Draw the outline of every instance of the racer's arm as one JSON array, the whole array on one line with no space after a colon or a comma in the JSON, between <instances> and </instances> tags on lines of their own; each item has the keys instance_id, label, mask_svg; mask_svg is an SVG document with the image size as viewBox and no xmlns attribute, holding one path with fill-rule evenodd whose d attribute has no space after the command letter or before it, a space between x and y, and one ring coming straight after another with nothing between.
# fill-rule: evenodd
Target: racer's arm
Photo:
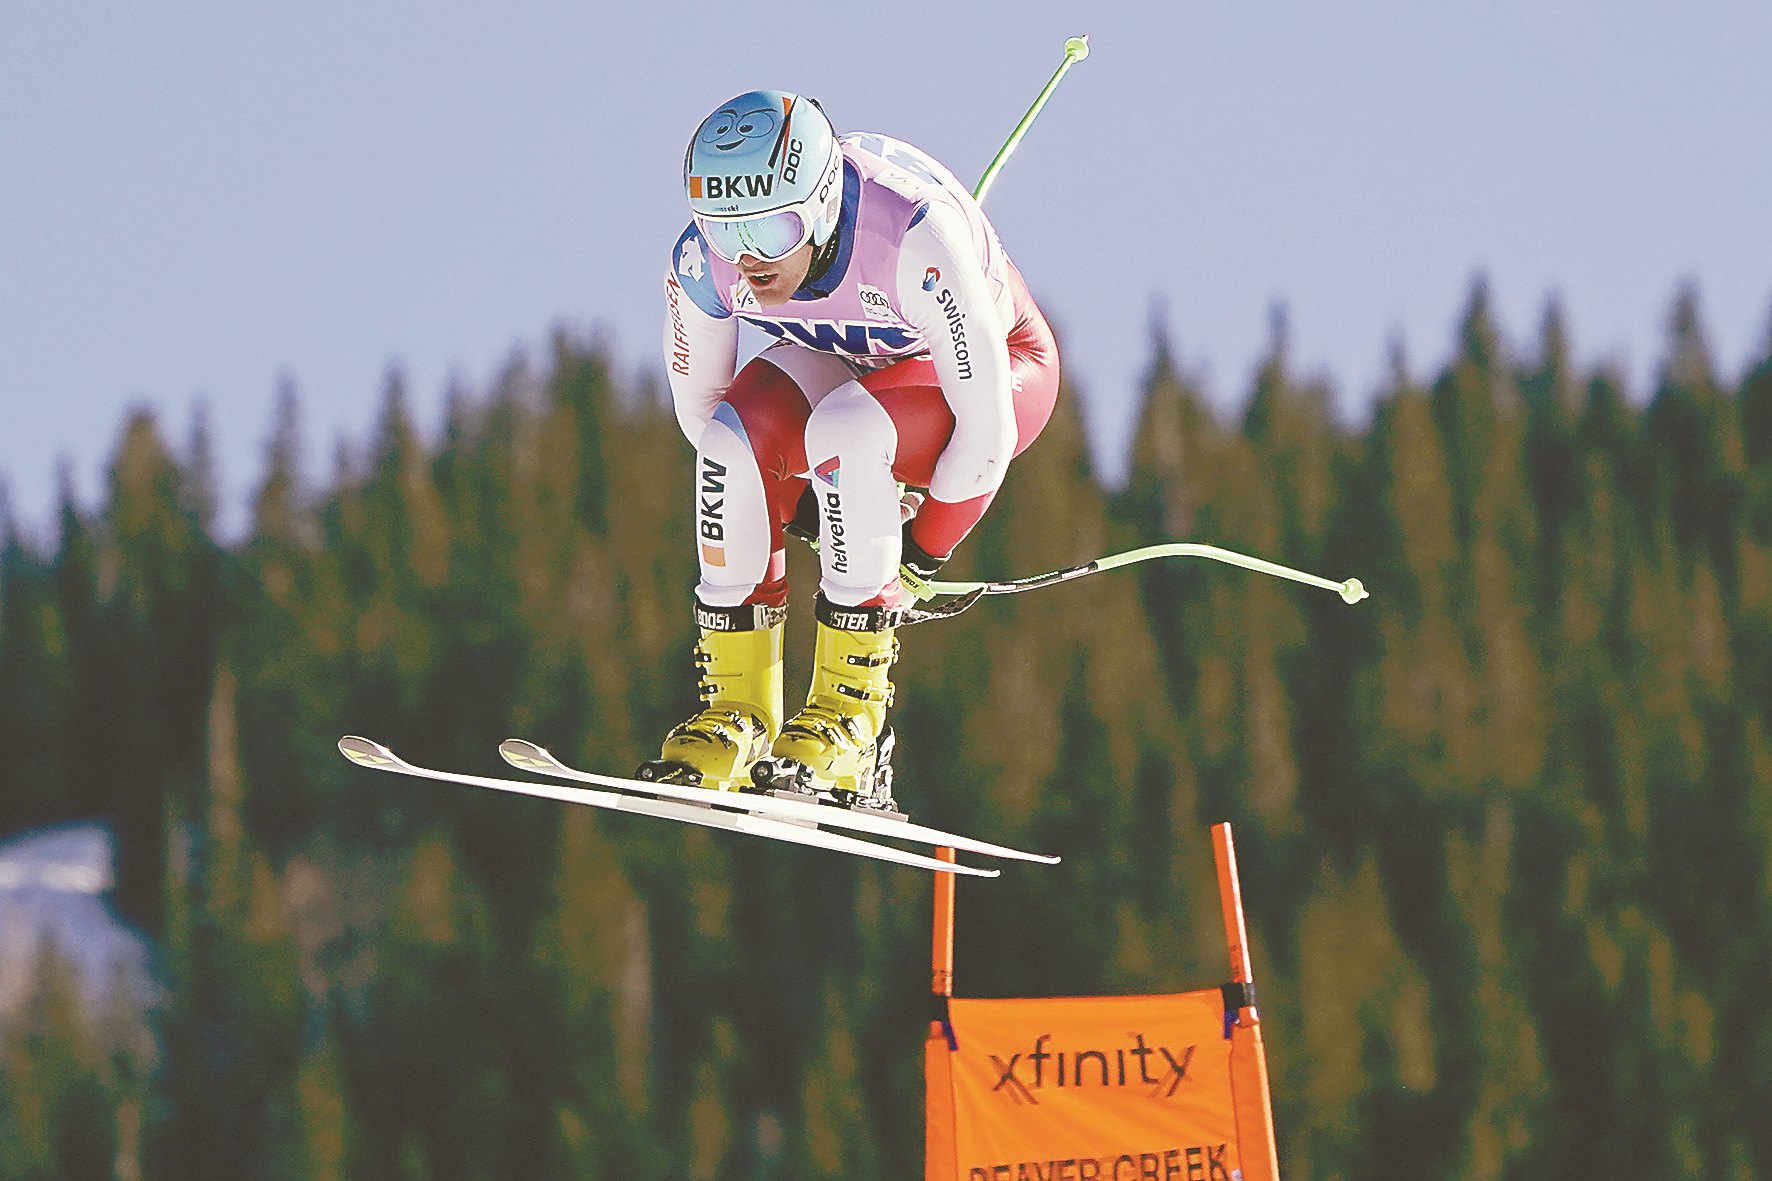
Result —
<instances>
[{"instance_id":1,"label":"racer's arm","mask_svg":"<svg viewBox=\"0 0 1772 1181\"><path fill-rule=\"evenodd\" d=\"M702 432L735 376L738 347L738 323L713 283L704 245L692 224L676 244L665 280L667 311L664 327L664 355L677 420L692 446L699 445Z\"/></svg>"},{"instance_id":2,"label":"racer's arm","mask_svg":"<svg viewBox=\"0 0 1772 1181\"><path fill-rule=\"evenodd\" d=\"M926 339L944 396L957 423L951 439L934 466L928 498L911 524L911 535L923 551L945 558L980 518L1002 482L1017 441L1006 330L964 220L954 211L934 202L906 233L901 246L897 273L900 314Z\"/></svg>"}]
</instances>

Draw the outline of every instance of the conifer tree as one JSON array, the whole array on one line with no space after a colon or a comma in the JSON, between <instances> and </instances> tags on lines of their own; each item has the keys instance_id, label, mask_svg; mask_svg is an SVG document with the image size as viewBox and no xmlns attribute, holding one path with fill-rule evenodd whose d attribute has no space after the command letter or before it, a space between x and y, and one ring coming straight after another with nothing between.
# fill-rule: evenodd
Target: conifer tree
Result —
<instances>
[{"instance_id":1,"label":"conifer tree","mask_svg":"<svg viewBox=\"0 0 1772 1181\"><path fill-rule=\"evenodd\" d=\"M392 699L411 711L423 701L426 684L437 657L435 625L426 615L448 573L447 530L432 477L430 460L409 416L403 377L391 372L385 388L383 410L368 472L359 489L345 491L339 507L340 534L330 540L340 551L349 590L359 605L352 648L373 678L392 691Z\"/></svg>"},{"instance_id":2,"label":"conifer tree","mask_svg":"<svg viewBox=\"0 0 1772 1181\"><path fill-rule=\"evenodd\" d=\"M548 967L547 987L558 1000L559 1035L564 1039L562 1071L568 1080L559 1099L562 1154L580 1170L647 1174L668 1156L656 1143L659 1122L653 1096L670 1082L655 1073L654 1029L657 1005L648 908L621 867L622 851L590 809L575 809L561 817L558 871L552 892L556 907L541 927L536 955ZM705 1125L705 1110L692 1137L702 1137L687 1156L703 1172L725 1154L716 1130ZM732 1098L723 1092L701 1102L724 1102Z\"/></svg>"},{"instance_id":3,"label":"conifer tree","mask_svg":"<svg viewBox=\"0 0 1772 1181\"><path fill-rule=\"evenodd\" d=\"M1772 711L1772 330L1768 332L1763 356L1744 377L1739 396L1740 433L1744 443L1744 522L1738 533L1740 543L1737 634L1741 700L1748 702L1765 702ZM1772 721L1771 711L1762 716Z\"/></svg>"},{"instance_id":4,"label":"conifer tree","mask_svg":"<svg viewBox=\"0 0 1772 1181\"><path fill-rule=\"evenodd\" d=\"M1277 306L1271 314L1269 350L1256 372L1254 388L1243 416L1242 432L1254 446L1258 463L1275 483L1280 522L1279 559L1311 568L1318 564L1331 521L1338 478L1346 459L1346 446L1332 413L1331 393L1326 381L1318 376L1301 380L1292 372L1288 323L1285 311Z\"/></svg>"},{"instance_id":5,"label":"conifer tree","mask_svg":"<svg viewBox=\"0 0 1772 1181\"><path fill-rule=\"evenodd\" d=\"M1116 516L1127 534L1142 540L1211 540L1216 534L1212 523L1202 519L1200 502L1205 489L1223 472L1223 454L1232 440L1212 415L1197 381L1178 370L1170 343L1161 326L1153 326L1153 359L1147 375L1126 487L1116 499ZM1198 608L1209 580L1202 563L1178 562L1146 566L1139 574L1144 609L1154 633L1165 683L1173 707L1185 718L1196 705L1191 693L1197 680L1198 655L1190 642L1208 626L1208 614Z\"/></svg>"},{"instance_id":6,"label":"conifer tree","mask_svg":"<svg viewBox=\"0 0 1772 1181\"><path fill-rule=\"evenodd\" d=\"M1527 415L1525 467L1539 524L1540 546L1537 567L1535 610L1547 610L1554 593L1558 534L1568 516L1574 511L1577 482L1575 433L1583 410L1584 393L1571 356L1566 314L1559 299L1548 301L1541 322L1537 352L1531 366L1522 373L1519 384Z\"/></svg>"},{"instance_id":7,"label":"conifer tree","mask_svg":"<svg viewBox=\"0 0 1772 1181\"><path fill-rule=\"evenodd\" d=\"M715 1181L728 1175L736 1148L735 1107L738 1091L734 1068L738 1053L737 1035L730 1022L724 1019L716 1019L711 1028L710 1044L705 1056L695 1069L686 1115L687 1159L685 1174L689 1181Z\"/></svg>"},{"instance_id":8,"label":"conifer tree","mask_svg":"<svg viewBox=\"0 0 1772 1181\"><path fill-rule=\"evenodd\" d=\"M0 1048L0 1178L66 1178L70 1181L99 1181L112 1176L117 1154L117 1131L113 1115L113 1098L105 1084L101 1048L95 1043L82 980L75 961L49 941L34 956L32 982L23 1009Z\"/></svg>"},{"instance_id":9,"label":"conifer tree","mask_svg":"<svg viewBox=\"0 0 1772 1181\"><path fill-rule=\"evenodd\" d=\"M87 741L83 718L108 716L119 704L106 664L117 655L99 600L100 561L98 529L76 502L71 469L64 463L58 471L57 544L48 575L56 614L60 618L69 686L66 710L56 719L54 747L67 753L66 789L70 816L100 814L106 805L99 795L109 779L111 741L103 732Z\"/></svg>"},{"instance_id":10,"label":"conifer tree","mask_svg":"<svg viewBox=\"0 0 1772 1181\"><path fill-rule=\"evenodd\" d=\"M1718 383L1701 320L1696 289L1687 286L1677 295L1670 318L1669 349L1654 397L1645 416L1645 432L1655 440L1647 470L1650 511L1666 515L1683 554L1702 549L1726 586L1733 585L1733 539L1742 498L1744 451L1736 414Z\"/></svg>"},{"instance_id":11,"label":"conifer tree","mask_svg":"<svg viewBox=\"0 0 1772 1181\"><path fill-rule=\"evenodd\" d=\"M1446 493L1450 470L1426 394L1409 379L1399 356L1391 388L1377 407L1361 490L1356 494L1367 508L1365 529L1371 534L1363 560L1370 585L1383 588L1386 611L1372 613L1375 646L1372 665L1363 670L1354 688L1363 731L1358 775L1391 823L1411 824L1428 818L1415 808L1426 799L1465 803L1477 793L1477 738L1472 726L1478 687L1452 610L1461 564L1452 504ZM1415 890L1424 883L1398 883L1393 888Z\"/></svg>"},{"instance_id":12,"label":"conifer tree","mask_svg":"<svg viewBox=\"0 0 1772 1181\"><path fill-rule=\"evenodd\" d=\"M809 1181L880 1175L874 1120L870 1119L866 1099L860 1092L860 1075L854 1034L850 1026L849 1009L841 990L829 981L822 991L819 1026L823 1034L806 1061L799 1119L803 1137L803 1164L795 1171Z\"/></svg>"},{"instance_id":13,"label":"conifer tree","mask_svg":"<svg viewBox=\"0 0 1772 1181\"><path fill-rule=\"evenodd\" d=\"M1276 1091L1276 1121L1286 1136L1286 1175L1368 1175L1383 1171L1356 1162L1410 1162L1410 1168L1428 1173L1447 1151L1437 1137L1445 1101L1437 1099L1440 1049L1428 980L1401 942L1389 919L1390 900L1373 853L1369 849L1348 873L1326 861L1320 864L1298 916L1296 955L1284 958L1296 967L1262 985L1264 1023L1288 1033L1268 1043L1273 1076L1291 1080Z\"/></svg>"},{"instance_id":14,"label":"conifer tree","mask_svg":"<svg viewBox=\"0 0 1772 1181\"><path fill-rule=\"evenodd\" d=\"M434 828L420 836L394 884L391 911L362 1016L343 1043L343 1061L363 1134L354 1140L350 1171L357 1175L423 1177L496 1175L505 1168L532 1173L551 1140L538 1134L519 1141L516 1130L552 1120L551 1108L519 1111L513 1106L522 1091L513 1072L516 1048L529 1046L524 1024L527 995L510 986L519 976L502 970L493 913L485 895L464 872L450 840ZM530 1083L548 1084L545 1064L532 1064Z\"/></svg>"},{"instance_id":15,"label":"conifer tree","mask_svg":"<svg viewBox=\"0 0 1772 1181\"><path fill-rule=\"evenodd\" d=\"M96 774L108 795L102 808L116 818L119 839L118 898L126 912L156 925L154 905L159 895L164 791L191 788L202 767L202 722L209 698L209 676L221 606L221 560L218 548L204 532L193 507L203 501L166 448L152 415L138 411L129 419L110 470L96 558L94 610L76 643L85 653L81 676L92 678L82 717L106 719L105 726L90 729L80 744L90 752L81 773Z\"/></svg>"},{"instance_id":16,"label":"conifer tree","mask_svg":"<svg viewBox=\"0 0 1772 1181\"><path fill-rule=\"evenodd\" d=\"M332 743L343 726L335 694L345 683L347 620L340 618L336 570L322 546L314 498L304 479L297 390L287 380L279 386L274 421L265 452L265 470L251 504L251 531L238 550L240 601L224 644L238 668L240 741L245 762L254 768L246 808L256 837L274 857L285 852L317 827L341 777Z\"/></svg>"},{"instance_id":17,"label":"conifer tree","mask_svg":"<svg viewBox=\"0 0 1772 1181\"><path fill-rule=\"evenodd\" d=\"M1525 457L1527 414L1489 309L1486 289L1477 287L1462 330L1463 350L1434 388L1436 411L1445 435L1454 506L1463 512L1454 522L1463 542L1463 554L1454 565L1451 603L1477 675L1481 678L1483 748L1488 757L1479 774L1495 789L1520 792L1536 781L1544 761L1542 673L1531 627L1537 582L1530 572L1538 552L1536 509L1529 499Z\"/></svg>"},{"instance_id":18,"label":"conifer tree","mask_svg":"<svg viewBox=\"0 0 1772 1181\"><path fill-rule=\"evenodd\" d=\"M262 1160L269 1142L270 1100L290 1082L300 1056L302 1003L295 953L271 866L253 844L244 822L245 781L238 750L236 681L229 666L218 668L207 718L205 786L187 824L169 828L174 854L168 858L169 972L173 1003L163 1025L169 1065L164 1079L165 1119L153 1132L152 1156L157 1169L228 1170L233 1162Z\"/></svg>"},{"instance_id":19,"label":"conifer tree","mask_svg":"<svg viewBox=\"0 0 1772 1181\"><path fill-rule=\"evenodd\" d=\"M1263 770L1253 772L1268 783L1294 779L1294 792L1270 793L1264 815L1277 817L1295 805L1302 813L1297 819L1275 825L1276 832L1296 836L1316 826L1310 817L1318 809L1333 817L1343 811L1349 777L1347 743L1354 723L1347 710L1348 686L1358 660L1351 641L1360 621L1330 599L1298 593L1297 588L1263 587L1267 602L1245 604L1254 613L1243 626L1274 629L1264 645L1268 659L1254 661L1247 707L1256 728L1247 732L1249 755L1262 755ZM1237 528L1251 547L1274 539L1273 559L1305 569L1352 568L1353 559L1337 536L1341 519L1365 511L1344 493L1356 455L1352 441L1333 419L1331 392L1323 378L1300 378L1292 371L1286 314L1277 307L1272 314L1270 347L1256 374L1254 389L1243 417L1243 433L1252 450L1252 465L1272 491L1247 504ZM1289 734L1275 728L1282 697L1275 687L1283 685ZM1310 854L1301 851L1292 876L1302 883ZM1277 512L1278 533L1257 514ZM1322 833L1309 843L1320 848Z\"/></svg>"},{"instance_id":20,"label":"conifer tree","mask_svg":"<svg viewBox=\"0 0 1772 1181\"><path fill-rule=\"evenodd\" d=\"M69 752L55 738L69 711L76 682L70 665L66 630L55 592L53 564L34 553L20 533L0 487L0 830L18 830L64 818L73 788Z\"/></svg>"}]
</instances>

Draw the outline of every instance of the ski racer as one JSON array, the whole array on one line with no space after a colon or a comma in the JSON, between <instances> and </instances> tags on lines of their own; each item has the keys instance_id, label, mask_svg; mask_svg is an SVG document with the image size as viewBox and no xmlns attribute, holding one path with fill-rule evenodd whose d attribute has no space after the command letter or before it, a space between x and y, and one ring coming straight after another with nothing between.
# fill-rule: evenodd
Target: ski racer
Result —
<instances>
[{"instance_id":1,"label":"ski racer","mask_svg":"<svg viewBox=\"0 0 1772 1181\"><path fill-rule=\"evenodd\" d=\"M693 219L676 242L667 274L664 349L677 419L695 451L698 651L702 708L666 735L659 758L640 767L640 777L728 789L793 789L891 810L887 713L900 614L979 520L1001 485L1008 464L1043 430L1058 394L1060 363L1051 331L978 204L949 170L909 144L871 132L839 135L814 99L762 89L724 103L697 127L684 160L684 182ZM816 529L820 566L814 672L805 708L783 720L782 633L787 604L784 528ZM741 323L774 338L740 369Z\"/></svg>"}]
</instances>

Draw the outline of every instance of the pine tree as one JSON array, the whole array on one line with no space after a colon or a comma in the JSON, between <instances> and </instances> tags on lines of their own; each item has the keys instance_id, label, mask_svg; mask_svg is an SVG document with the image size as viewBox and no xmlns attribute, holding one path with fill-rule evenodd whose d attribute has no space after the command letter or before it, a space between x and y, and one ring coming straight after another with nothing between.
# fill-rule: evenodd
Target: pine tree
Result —
<instances>
[{"instance_id":1,"label":"pine tree","mask_svg":"<svg viewBox=\"0 0 1772 1181\"><path fill-rule=\"evenodd\" d=\"M1374 595L1383 593L1386 611L1372 614L1372 663L1361 670L1353 689L1362 733L1356 773L1388 830L1384 835L1407 848L1407 833L1434 816L1422 804L1468 806L1478 795L1477 682L1452 609L1462 564L1452 503L1446 493L1449 467L1427 396L1410 380L1399 357L1391 388L1378 406L1357 498L1368 507L1363 528L1369 537L1354 540ZM1413 897L1430 897L1426 881L1393 881L1393 888Z\"/></svg>"},{"instance_id":2,"label":"pine tree","mask_svg":"<svg viewBox=\"0 0 1772 1181\"><path fill-rule=\"evenodd\" d=\"M737 1034L729 1020L719 1019L712 1025L709 1050L695 1070L687 1110L687 1167L684 1175L691 1181L715 1181L731 1174L729 1170L736 1146L733 1110L737 1097L736 1061L738 1054Z\"/></svg>"},{"instance_id":3,"label":"pine tree","mask_svg":"<svg viewBox=\"0 0 1772 1181\"><path fill-rule=\"evenodd\" d=\"M323 550L314 499L304 480L297 390L287 380L279 386L272 432L265 449L265 470L252 501L251 530L238 551L239 600L235 625L223 641L238 671L240 740L243 760L254 769L245 809L256 838L273 858L282 855L319 825L344 773L331 745L345 725L336 694L345 681L348 620L342 619L336 570Z\"/></svg>"},{"instance_id":4,"label":"pine tree","mask_svg":"<svg viewBox=\"0 0 1772 1181\"><path fill-rule=\"evenodd\" d=\"M85 588L70 587L70 635L85 693L75 717L106 719L76 740L84 755L78 774L96 776L103 792L102 807L116 818L120 850L118 900L128 914L157 926L165 793L189 789L201 772L202 730L216 633L222 621L222 554L198 518L207 493L198 491L165 447L152 416L139 411L130 417L110 469L106 502L93 542L90 576L70 568L70 580L86 582ZM63 544L78 555L86 527L70 508L63 516L73 534Z\"/></svg>"},{"instance_id":5,"label":"pine tree","mask_svg":"<svg viewBox=\"0 0 1772 1181\"><path fill-rule=\"evenodd\" d=\"M879 1157L874 1128L859 1086L860 1065L843 991L829 981L822 991L818 1025L823 1034L812 1054L808 1054L801 1094L800 1124L804 1138L801 1147L803 1162L795 1172L809 1179L879 1176Z\"/></svg>"},{"instance_id":6,"label":"pine tree","mask_svg":"<svg viewBox=\"0 0 1772 1181\"><path fill-rule=\"evenodd\" d=\"M574 809L561 819L554 911L542 926L536 956L549 970L547 989L557 999L566 1093L558 1097L561 1153L577 1172L650 1175L667 1155L656 1143L657 1114L653 1094L669 1081L657 1076L654 1041L657 1000L648 908L621 867L621 850L590 809ZM689 1157L695 1170L704 1171L727 1151L703 1111L698 1132L693 1111ZM703 1104L730 1100L724 1092L717 1099L702 1098Z\"/></svg>"},{"instance_id":7,"label":"pine tree","mask_svg":"<svg viewBox=\"0 0 1772 1181\"><path fill-rule=\"evenodd\" d=\"M1557 554L1557 537L1567 517L1575 510L1578 478L1575 433L1583 411L1583 385L1574 371L1565 312L1559 299L1549 301L1542 317L1537 354L1532 365L1520 377L1519 386L1527 411L1525 466L1540 527L1540 554L1536 564L1543 573L1535 583L1538 594L1534 607L1545 610L1554 594Z\"/></svg>"},{"instance_id":8,"label":"pine tree","mask_svg":"<svg viewBox=\"0 0 1772 1181\"><path fill-rule=\"evenodd\" d=\"M355 1141L350 1170L353 1175L419 1177L533 1175L549 1141L537 1135L518 1139L518 1131L551 1119L553 1112L515 1110L521 1052L531 1047L526 1019L534 998L518 987L522 975L504 968L490 901L467 877L449 840L434 830L422 836L395 885L392 909L362 1018L344 1044L345 1069L365 1133ZM524 1085L553 1085L542 1062L521 1065L531 1076Z\"/></svg>"},{"instance_id":9,"label":"pine tree","mask_svg":"<svg viewBox=\"0 0 1772 1181\"><path fill-rule=\"evenodd\" d=\"M96 1181L113 1176L118 1151L113 1097L104 1084L103 1065L83 996L83 983L74 961L51 942L39 947L34 958L32 984L21 1013L0 1044L0 1177L32 1181L38 1178Z\"/></svg>"},{"instance_id":10,"label":"pine tree","mask_svg":"<svg viewBox=\"0 0 1772 1181\"><path fill-rule=\"evenodd\" d=\"M1739 530L1737 643L1741 701L1769 703L1769 711L1762 716L1772 723L1772 329L1768 330L1763 356L1744 377L1739 394L1739 433L1743 441L1744 471L1743 527Z\"/></svg>"},{"instance_id":11,"label":"pine tree","mask_svg":"<svg viewBox=\"0 0 1772 1181\"><path fill-rule=\"evenodd\" d=\"M1696 289L1687 286L1677 295L1670 320L1669 352L1644 423L1645 434L1655 440L1647 470L1650 511L1666 515L1683 553L1701 550L1727 586L1733 586L1733 542L1742 500L1744 453L1736 415L1719 385L1700 318Z\"/></svg>"},{"instance_id":12,"label":"pine tree","mask_svg":"<svg viewBox=\"0 0 1772 1181\"><path fill-rule=\"evenodd\" d=\"M168 825L172 853L168 856L169 974L174 1000L163 1022L169 1065L164 1079L165 1119L151 1131L150 1157L156 1172L177 1169L220 1175L242 1162L264 1160L271 1131L271 1098L287 1086L300 1058L302 1002L294 948L273 870L253 844L244 822L245 782L237 745L236 681L229 665L217 669L206 725L205 788L186 824Z\"/></svg>"},{"instance_id":13,"label":"pine tree","mask_svg":"<svg viewBox=\"0 0 1772 1181\"><path fill-rule=\"evenodd\" d=\"M1463 350L1434 388L1435 410L1445 436L1456 528L1464 549L1453 565L1450 603L1480 684L1482 745L1487 764L1477 773L1493 789L1518 793L1537 781L1545 759L1543 679L1532 629L1537 586L1531 570L1539 554L1535 507L1529 500L1526 463L1526 411L1490 313L1486 288L1478 285L1462 329Z\"/></svg>"},{"instance_id":14,"label":"pine tree","mask_svg":"<svg viewBox=\"0 0 1772 1181\"><path fill-rule=\"evenodd\" d=\"M66 748L54 739L63 720L69 716L74 683L63 616L56 598L53 564L35 555L20 535L0 487L0 831L22 829L64 818L72 791L70 757Z\"/></svg>"},{"instance_id":15,"label":"pine tree","mask_svg":"<svg viewBox=\"0 0 1772 1181\"><path fill-rule=\"evenodd\" d=\"M1264 1023L1289 1035L1270 1039L1269 1052L1273 1077L1289 1080L1278 1089L1276 1118L1290 1150L1282 1156L1288 1176L1379 1175L1389 1166L1424 1174L1443 1167L1446 1146L1441 1139L1445 1102L1437 1096L1440 1051L1428 980L1391 927L1385 883L1369 850L1349 873L1322 862L1298 916L1294 971L1262 984Z\"/></svg>"}]
</instances>

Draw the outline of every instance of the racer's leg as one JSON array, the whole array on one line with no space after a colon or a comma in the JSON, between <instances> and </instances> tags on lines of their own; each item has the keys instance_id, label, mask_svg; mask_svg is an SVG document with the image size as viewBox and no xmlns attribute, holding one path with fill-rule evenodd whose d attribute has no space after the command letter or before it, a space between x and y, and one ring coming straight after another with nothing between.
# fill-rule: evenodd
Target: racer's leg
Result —
<instances>
[{"instance_id":1,"label":"racer's leg","mask_svg":"<svg viewBox=\"0 0 1772 1181\"><path fill-rule=\"evenodd\" d=\"M883 753L890 746L885 714L893 693L888 674L898 650L893 624L900 595L898 572L901 550L898 483L926 487L956 425L931 361L906 360L838 386L813 408L806 425L806 450L820 517L821 587L813 683L806 707L782 725L769 759L757 764L756 778L771 787L822 786L887 807L892 807ZM1057 354L1043 320L1029 302L1009 341L1019 455L1050 418L1058 387ZM913 539L934 556L946 557L983 514L990 496L952 505L927 500L913 525Z\"/></svg>"},{"instance_id":2,"label":"racer's leg","mask_svg":"<svg viewBox=\"0 0 1772 1181\"><path fill-rule=\"evenodd\" d=\"M891 418L896 439L892 472L897 483L927 489L936 463L952 435L955 423L931 361L912 359L864 376L860 382ZM1014 453L1018 457L1042 431L1052 415L1059 388L1058 354L1052 333L1013 267L1010 277L1019 317L1008 339L1013 403L1018 435ZM912 539L928 554L945 559L978 522L994 497L988 495L953 504L926 498L911 526Z\"/></svg>"},{"instance_id":3,"label":"racer's leg","mask_svg":"<svg viewBox=\"0 0 1772 1181\"><path fill-rule=\"evenodd\" d=\"M811 407L846 370L832 376L772 348L741 369L702 435L696 460L696 529L701 578L697 589L698 665L702 707L665 737L659 758L642 765L638 775L728 789L750 784L749 768L767 752L782 723L782 629L787 591L781 533L805 485L804 429Z\"/></svg>"},{"instance_id":4,"label":"racer's leg","mask_svg":"<svg viewBox=\"0 0 1772 1181\"><path fill-rule=\"evenodd\" d=\"M805 430L811 410L834 387L849 379L849 370L834 358L793 346L777 345L766 350L740 370L701 438L697 456L696 523L700 578L696 597L707 606L726 607L760 603L778 607L786 602L787 588L782 526L791 519L806 484Z\"/></svg>"},{"instance_id":5,"label":"racer's leg","mask_svg":"<svg viewBox=\"0 0 1772 1181\"><path fill-rule=\"evenodd\" d=\"M900 558L899 484L926 488L956 425L931 361L913 358L868 374L834 389L811 413L804 432L820 516L821 590L830 601L843 606L884 605L883 594L896 577ZM933 556L946 557L978 521L992 499L988 495L953 504L927 499L912 526L914 540ZM1011 371L1022 387L1015 397L1018 436L1015 455L1027 448L1049 419L1057 391L1057 371L1030 364L1018 365L1017 353L1011 352Z\"/></svg>"}]
</instances>

